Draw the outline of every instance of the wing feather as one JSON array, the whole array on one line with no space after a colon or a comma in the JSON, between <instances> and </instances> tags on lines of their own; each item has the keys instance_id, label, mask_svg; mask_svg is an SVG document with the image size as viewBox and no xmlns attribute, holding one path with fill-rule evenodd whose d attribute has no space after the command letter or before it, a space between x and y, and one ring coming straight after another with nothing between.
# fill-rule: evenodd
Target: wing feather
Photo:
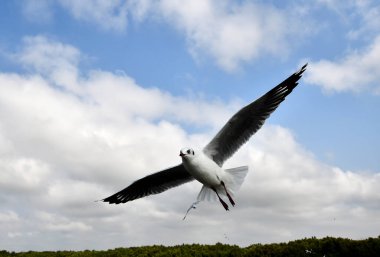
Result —
<instances>
[{"instance_id":1,"label":"wing feather","mask_svg":"<svg viewBox=\"0 0 380 257\"><path fill-rule=\"evenodd\" d=\"M230 157L255 133L259 130L269 116L292 91L298 84L298 82L306 68L307 64L305 64L301 69L293 74L281 83L269 91L261 97L243 108L234 115L217 134L204 149L204 153L214 160L218 165L222 166L225 161Z\"/></svg>"},{"instance_id":2,"label":"wing feather","mask_svg":"<svg viewBox=\"0 0 380 257\"><path fill-rule=\"evenodd\" d=\"M194 179L186 170L182 164L181 164L174 167L152 174L145 177L136 181L129 186L122 190L102 200L111 204L117 204L124 203L153 194L157 194L165 191L169 189L191 181Z\"/></svg>"}]
</instances>

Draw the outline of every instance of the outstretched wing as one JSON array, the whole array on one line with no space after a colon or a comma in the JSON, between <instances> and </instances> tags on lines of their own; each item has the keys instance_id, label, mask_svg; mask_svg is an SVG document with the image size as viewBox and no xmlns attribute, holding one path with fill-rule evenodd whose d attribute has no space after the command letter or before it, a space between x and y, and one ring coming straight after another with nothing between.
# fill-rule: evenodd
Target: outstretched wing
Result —
<instances>
[{"instance_id":1,"label":"outstretched wing","mask_svg":"<svg viewBox=\"0 0 380 257\"><path fill-rule=\"evenodd\" d=\"M302 68L261 97L243 108L232 117L204 149L203 151L219 165L222 166L224 162L236 152L253 134L259 130L269 116L292 91L298 84L298 82L306 68L307 64L305 64Z\"/></svg>"},{"instance_id":2,"label":"outstretched wing","mask_svg":"<svg viewBox=\"0 0 380 257\"><path fill-rule=\"evenodd\" d=\"M172 188L191 181L194 179L186 170L182 164L181 164L174 167L152 174L145 177L141 179L136 181L129 186L119 192L112 195L102 200L111 204L115 204L124 203L153 194L157 194Z\"/></svg>"}]
</instances>

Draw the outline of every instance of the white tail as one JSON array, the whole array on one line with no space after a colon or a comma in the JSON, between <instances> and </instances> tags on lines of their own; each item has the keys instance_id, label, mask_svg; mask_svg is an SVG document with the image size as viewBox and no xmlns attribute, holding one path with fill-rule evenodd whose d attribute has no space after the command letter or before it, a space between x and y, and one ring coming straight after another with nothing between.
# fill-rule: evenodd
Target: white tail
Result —
<instances>
[{"instance_id":1,"label":"white tail","mask_svg":"<svg viewBox=\"0 0 380 257\"><path fill-rule=\"evenodd\" d=\"M225 178L223 178L227 189L232 195L239 190L247 174L248 170L248 166L242 166L240 167L239 167L228 169L225 170L227 175L230 175Z\"/></svg>"},{"instance_id":2,"label":"white tail","mask_svg":"<svg viewBox=\"0 0 380 257\"><path fill-rule=\"evenodd\" d=\"M240 166L242 167L238 167L230 169L226 169L225 171L225 175L222 179L228 191L231 195L235 195L233 194L238 191L241 186L248 171L248 166ZM199 194L198 193L197 201L214 201L218 199L216 193L210 188L206 186L203 186ZM222 185L218 186L216 189L218 193L218 194L222 196L226 196L225 190L224 189Z\"/></svg>"}]
</instances>

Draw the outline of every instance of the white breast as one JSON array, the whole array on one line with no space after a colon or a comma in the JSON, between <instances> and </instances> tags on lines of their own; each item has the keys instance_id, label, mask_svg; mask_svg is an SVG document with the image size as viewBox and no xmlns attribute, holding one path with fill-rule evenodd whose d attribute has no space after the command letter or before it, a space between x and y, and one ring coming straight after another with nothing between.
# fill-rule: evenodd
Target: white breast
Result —
<instances>
[{"instance_id":1,"label":"white breast","mask_svg":"<svg viewBox=\"0 0 380 257\"><path fill-rule=\"evenodd\" d=\"M209 158L202 152L198 152L195 156L186 156L182 158L183 164L187 171L196 179L200 182L210 187L215 187L221 184L221 178L223 171L214 161Z\"/></svg>"}]
</instances>

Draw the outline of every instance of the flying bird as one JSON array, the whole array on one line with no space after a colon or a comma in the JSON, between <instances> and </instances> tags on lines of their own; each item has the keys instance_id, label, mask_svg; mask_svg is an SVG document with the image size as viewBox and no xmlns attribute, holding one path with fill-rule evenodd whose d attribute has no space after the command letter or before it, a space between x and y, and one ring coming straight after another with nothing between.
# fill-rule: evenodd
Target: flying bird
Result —
<instances>
[{"instance_id":1,"label":"flying bird","mask_svg":"<svg viewBox=\"0 0 380 257\"><path fill-rule=\"evenodd\" d=\"M235 203L233 198L234 194L240 187L248 171L248 165L230 169L223 169L224 162L229 158L261 128L265 121L270 115L291 92L298 84L298 82L306 68L306 63L302 68L293 74L278 85L256 100L244 107L231 117L225 125L207 145L201 150L196 150L192 148L184 148L180 150L181 164L158 172L147 176L136 181L124 189L102 200L111 204L117 204L124 203L150 195L160 193L172 188L194 180L195 179L204 185L197 197L197 201L218 199L227 212L230 208L223 198L227 198L230 204L234 207Z\"/></svg>"}]
</instances>

